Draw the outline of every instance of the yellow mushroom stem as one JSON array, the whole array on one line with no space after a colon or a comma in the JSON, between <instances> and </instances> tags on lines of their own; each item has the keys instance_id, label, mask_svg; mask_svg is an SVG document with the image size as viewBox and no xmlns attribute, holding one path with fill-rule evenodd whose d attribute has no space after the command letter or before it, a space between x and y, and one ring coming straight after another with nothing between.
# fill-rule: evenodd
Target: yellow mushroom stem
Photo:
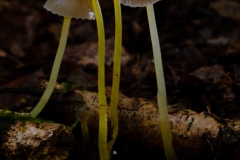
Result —
<instances>
[{"instance_id":1,"label":"yellow mushroom stem","mask_svg":"<svg viewBox=\"0 0 240 160\"><path fill-rule=\"evenodd\" d=\"M163 70L162 63L161 53L160 49L160 45L158 35L155 18L154 10L153 5L147 5L146 8L147 8L147 12L149 24L151 38L153 50L153 52L155 67L157 82L158 92L157 96L158 100L158 104L160 120L161 126L160 124L161 129L164 151L165 149L165 154L168 160L177 160L177 157L174 150L172 146L172 136L170 130L168 114L167 105L167 101L165 83Z\"/></svg>"},{"instance_id":2,"label":"yellow mushroom stem","mask_svg":"<svg viewBox=\"0 0 240 160\"><path fill-rule=\"evenodd\" d=\"M82 133L83 143L86 147L89 141L89 135L88 130L87 121L83 121L85 122L81 122L81 127Z\"/></svg>"},{"instance_id":3,"label":"yellow mushroom stem","mask_svg":"<svg viewBox=\"0 0 240 160\"><path fill-rule=\"evenodd\" d=\"M55 58L49 81L47 86L40 100L36 106L30 113L31 115L36 116L40 113L48 101L54 89L56 83L59 70L64 52L66 46L69 29L71 21L71 18L67 17L65 17L63 23L63 25L60 40L57 52Z\"/></svg>"},{"instance_id":4,"label":"yellow mushroom stem","mask_svg":"<svg viewBox=\"0 0 240 160\"><path fill-rule=\"evenodd\" d=\"M122 36L122 25L121 10L121 6L119 0L114 0L115 20L115 38L114 53L113 72L113 78L111 95L110 108L110 114L111 128L113 128L112 139L109 143L108 141L108 150L110 156L111 154L112 148L114 144L118 134L118 110L117 108L118 104L119 86L120 80L121 60L121 56Z\"/></svg>"},{"instance_id":5,"label":"yellow mushroom stem","mask_svg":"<svg viewBox=\"0 0 240 160\"><path fill-rule=\"evenodd\" d=\"M88 109L87 107L83 107L81 108L76 112L76 116L77 120L81 123L81 128L82 134L83 144L85 147L86 148L89 141L89 136L87 122L89 115Z\"/></svg>"},{"instance_id":6,"label":"yellow mushroom stem","mask_svg":"<svg viewBox=\"0 0 240 160\"><path fill-rule=\"evenodd\" d=\"M105 44L105 37L103 20L101 11L100 6L98 0L92 0L93 7L96 19L98 31L98 87L99 107L99 136L98 143L100 158L102 160L108 160L107 143L107 108L105 92Z\"/></svg>"}]
</instances>

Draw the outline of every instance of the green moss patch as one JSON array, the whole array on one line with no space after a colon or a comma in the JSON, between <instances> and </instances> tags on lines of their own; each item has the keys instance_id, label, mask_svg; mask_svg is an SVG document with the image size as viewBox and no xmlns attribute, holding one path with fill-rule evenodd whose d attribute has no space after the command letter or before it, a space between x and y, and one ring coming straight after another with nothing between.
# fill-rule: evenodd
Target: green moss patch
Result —
<instances>
[{"instance_id":1,"label":"green moss patch","mask_svg":"<svg viewBox=\"0 0 240 160\"><path fill-rule=\"evenodd\" d=\"M27 114L23 115L14 113L15 112L7 111L4 111L0 112L0 135L1 133L2 135L3 131L8 130L11 126L16 124L17 121L20 121L22 125L23 129L24 132L24 128L27 121L29 121L35 123L39 123L39 124L44 122L53 123L52 121L47 121L37 117L32 117L31 115Z\"/></svg>"},{"instance_id":2,"label":"green moss patch","mask_svg":"<svg viewBox=\"0 0 240 160\"><path fill-rule=\"evenodd\" d=\"M66 91L70 91L72 89L77 86L75 83L74 83L65 82L61 83L61 85Z\"/></svg>"}]
</instances>

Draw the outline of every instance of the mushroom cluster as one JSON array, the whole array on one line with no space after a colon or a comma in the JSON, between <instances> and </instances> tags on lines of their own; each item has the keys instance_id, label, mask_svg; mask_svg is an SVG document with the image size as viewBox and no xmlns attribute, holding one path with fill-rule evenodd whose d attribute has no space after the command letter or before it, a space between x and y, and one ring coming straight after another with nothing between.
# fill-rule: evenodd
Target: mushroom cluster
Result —
<instances>
[{"instance_id":1,"label":"mushroom cluster","mask_svg":"<svg viewBox=\"0 0 240 160\"><path fill-rule=\"evenodd\" d=\"M50 79L45 91L36 107L32 110L31 115L36 116L40 113L48 101L54 89L57 79L57 77L64 52L66 46L67 38L71 21L71 18L94 19L96 18L98 33L98 87L99 109L99 136L98 143L100 159L106 160L110 157L112 148L117 137L118 133L118 109L117 111L120 78L121 58L122 34L121 4L132 7L145 7L146 5L147 10L150 32L152 43L158 91L157 98L158 96L158 104L162 135L164 148L167 159L175 160L177 157L172 146L172 137L170 131L167 107L166 91L162 63L159 39L155 19L153 4L160 0L114 0L115 20L115 35L113 71L113 80L110 105L110 118L111 128L113 129L112 140L107 143L107 107L105 93L105 79L104 75L105 55L105 35L102 14L98 0L47 0L44 6L45 8L53 13L64 17L64 18L61 36L57 52L54 62L50 77ZM87 110L84 108L78 111L77 116L81 123L84 142L88 141L87 116ZM81 118L85 116L86 120Z\"/></svg>"}]
</instances>

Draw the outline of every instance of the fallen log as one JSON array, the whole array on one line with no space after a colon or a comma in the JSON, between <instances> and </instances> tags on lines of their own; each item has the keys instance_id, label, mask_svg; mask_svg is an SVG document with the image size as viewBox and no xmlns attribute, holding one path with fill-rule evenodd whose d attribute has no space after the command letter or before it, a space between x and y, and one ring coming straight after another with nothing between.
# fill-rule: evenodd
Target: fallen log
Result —
<instances>
[{"instance_id":1,"label":"fallen log","mask_svg":"<svg viewBox=\"0 0 240 160\"><path fill-rule=\"evenodd\" d=\"M238 159L240 155L239 139L240 127L240 120L225 120L217 117L209 113L202 112L200 114L190 110L183 109L179 106L168 106L169 116L169 120L171 132L173 136L173 145L180 159L193 159L191 158L200 159L212 159L218 157L228 157L228 159ZM119 133L118 138L130 144L140 147L151 149L156 148L162 148L162 141L161 132L159 127L161 118L159 117L157 105L149 100L141 98L129 98L121 94L119 97L118 113L119 117ZM89 116L88 121L88 126L91 134L97 137L98 129L98 102L97 93L93 92L75 90L56 98L52 102L57 104L55 109L51 108L51 112L55 111L55 117L60 121L70 124L74 123L77 111L82 107L87 107ZM109 102L110 89L107 89L107 99ZM109 126L108 131L110 140L111 137L111 128Z\"/></svg>"},{"instance_id":2,"label":"fallen log","mask_svg":"<svg viewBox=\"0 0 240 160\"><path fill-rule=\"evenodd\" d=\"M60 159L62 160L67 159L69 151L73 143L73 135L67 126L61 124L46 122L42 122L38 123L39 120L35 121L34 118L26 114L4 113L6 112L1 110L1 128L0 155L0 159L12 160L13 159L23 160L40 159L50 160L51 159Z\"/></svg>"}]
</instances>

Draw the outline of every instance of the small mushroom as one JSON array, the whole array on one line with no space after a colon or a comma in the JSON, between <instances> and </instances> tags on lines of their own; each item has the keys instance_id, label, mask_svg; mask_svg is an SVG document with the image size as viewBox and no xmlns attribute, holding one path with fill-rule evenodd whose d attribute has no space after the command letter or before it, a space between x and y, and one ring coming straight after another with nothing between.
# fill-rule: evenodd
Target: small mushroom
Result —
<instances>
[{"instance_id":1,"label":"small mushroom","mask_svg":"<svg viewBox=\"0 0 240 160\"><path fill-rule=\"evenodd\" d=\"M87 122L89 115L89 109L85 106L83 107L81 107L78 111L77 109L76 116L77 120L81 123L81 127L82 133L83 143L86 148L88 141L89 143L89 136Z\"/></svg>"},{"instance_id":2,"label":"small mushroom","mask_svg":"<svg viewBox=\"0 0 240 160\"><path fill-rule=\"evenodd\" d=\"M165 151L165 154L168 160L175 160L178 158L177 157L174 150L172 146L172 136L170 130L168 114L167 105L167 100L165 84L164 75L163 71L161 54L160 47L159 39L156 24L153 3L154 3L160 0L120 0L121 3L127 6L134 7L145 7L146 5L149 24L151 38L153 50L153 54L155 66L156 76L157 80L158 94L157 93L158 101L159 114L161 121L161 129L163 142L163 146Z\"/></svg>"},{"instance_id":3,"label":"small mushroom","mask_svg":"<svg viewBox=\"0 0 240 160\"><path fill-rule=\"evenodd\" d=\"M54 89L54 87L56 83L59 70L64 52L66 46L69 29L72 17L75 18L90 19L94 19L93 7L92 6L89 0L48 0L45 4L44 6L47 10L64 17L63 25L59 44L57 52L55 58L49 81L47 86L40 100L36 106L31 112L30 114L34 116L37 116L42 110L45 106L49 99ZM80 11L78 10L81 9Z\"/></svg>"}]
</instances>

